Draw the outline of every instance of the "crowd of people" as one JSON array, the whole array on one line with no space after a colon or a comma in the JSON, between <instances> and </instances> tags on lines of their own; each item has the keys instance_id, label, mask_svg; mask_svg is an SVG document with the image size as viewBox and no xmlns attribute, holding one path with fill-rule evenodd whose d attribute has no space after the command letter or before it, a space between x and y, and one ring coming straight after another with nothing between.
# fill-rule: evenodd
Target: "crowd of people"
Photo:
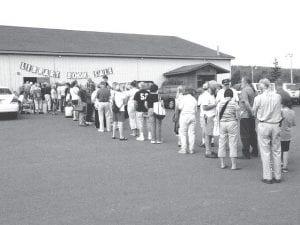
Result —
<instances>
[{"instance_id":1,"label":"crowd of people","mask_svg":"<svg viewBox=\"0 0 300 225\"><path fill-rule=\"evenodd\" d=\"M200 111L201 146L205 148L205 158L220 158L220 169L227 168L225 157L228 151L231 162L231 170L239 170L237 163L237 158L249 159L260 154L263 168L263 182L268 184L281 182L281 172L288 172L288 155L292 134L292 128L295 124L295 114L292 108L292 102L288 95L282 90L280 82L276 82L277 92L272 91L270 82L267 78L260 81L260 93L257 93L249 79L245 77L241 79L241 88L240 92L232 88L229 79L224 79L221 86L215 81L206 82L200 90L200 95L195 96L195 90L184 86L178 86L173 119L175 133L178 137L179 154L193 154L195 150L197 112ZM112 132L112 139L127 140L124 133L124 123L128 118L132 136L138 141L149 140L151 144L163 144L162 126L165 115L164 104L158 93L158 86L154 83L148 91L144 83L134 81L124 86L118 83L109 84L107 76L103 76L103 80L97 85L90 79L87 84L83 86L74 81L71 84L67 83L51 85L46 83L42 84L35 84L25 83L20 92L24 99L33 98L36 113L51 113L55 115L57 111L64 112L68 107L73 109L72 116L74 121L79 121L79 126L95 125L99 132ZM241 139L243 157L238 157L238 143Z\"/></svg>"}]
</instances>

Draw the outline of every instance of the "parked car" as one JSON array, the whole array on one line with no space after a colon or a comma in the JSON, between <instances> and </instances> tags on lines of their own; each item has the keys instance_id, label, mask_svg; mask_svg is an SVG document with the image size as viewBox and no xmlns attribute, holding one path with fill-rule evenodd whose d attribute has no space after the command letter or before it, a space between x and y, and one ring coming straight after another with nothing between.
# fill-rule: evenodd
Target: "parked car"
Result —
<instances>
[{"instance_id":1,"label":"parked car","mask_svg":"<svg viewBox=\"0 0 300 225\"><path fill-rule=\"evenodd\" d=\"M261 93L260 86L260 84L258 83L252 83L254 88L257 92L259 95ZM271 83L271 91L276 92L275 83Z\"/></svg>"},{"instance_id":2,"label":"parked car","mask_svg":"<svg viewBox=\"0 0 300 225\"><path fill-rule=\"evenodd\" d=\"M17 97L13 94L12 90L7 87L1 87L0 85L0 113L6 113L10 114L15 118L17 118L19 110L19 105Z\"/></svg>"},{"instance_id":3,"label":"parked car","mask_svg":"<svg viewBox=\"0 0 300 225\"><path fill-rule=\"evenodd\" d=\"M283 90L284 90L288 93L291 98L293 102L298 103L300 103L299 101L300 96L300 92L299 87L297 84L287 83L283 83L283 87L282 85Z\"/></svg>"}]
</instances>

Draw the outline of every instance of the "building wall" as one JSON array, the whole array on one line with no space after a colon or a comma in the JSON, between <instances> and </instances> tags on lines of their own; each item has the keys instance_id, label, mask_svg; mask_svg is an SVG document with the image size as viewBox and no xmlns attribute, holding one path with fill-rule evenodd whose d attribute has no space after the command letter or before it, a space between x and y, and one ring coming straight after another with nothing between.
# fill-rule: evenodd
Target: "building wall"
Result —
<instances>
[{"instance_id":1,"label":"building wall","mask_svg":"<svg viewBox=\"0 0 300 225\"><path fill-rule=\"evenodd\" d=\"M151 80L160 85L165 80L164 73L182 66L205 62L202 60L166 59L144 59L138 58L134 59L128 58L91 57L69 57L47 56L17 55L0 55L0 85L4 86L8 86L16 90L23 84L23 77L44 77L41 75L37 75L36 73L28 72L19 68L22 62L26 63L46 69L56 71L60 71L60 78L50 78L51 82L56 82L71 81L73 80L67 79L67 72L87 72L90 78L92 78L95 82L99 82L101 78L94 78L93 71L109 68L112 68L113 74L108 75L110 82L129 82L133 80ZM204 61L213 63L230 71L231 67L230 60L213 60L209 61ZM224 77L228 78L231 74L222 74L217 77L219 83ZM87 79L76 79L81 83L85 83Z\"/></svg>"}]
</instances>

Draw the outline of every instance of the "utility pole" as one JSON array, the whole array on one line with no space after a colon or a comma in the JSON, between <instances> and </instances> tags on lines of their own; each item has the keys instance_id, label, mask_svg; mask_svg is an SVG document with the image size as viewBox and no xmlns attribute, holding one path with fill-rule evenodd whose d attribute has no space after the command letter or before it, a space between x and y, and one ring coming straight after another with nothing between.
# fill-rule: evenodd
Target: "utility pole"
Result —
<instances>
[{"instance_id":1,"label":"utility pole","mask_svg":"<svg viewBox=\"0 0 300 225\"><path fill-rule=\"evenodd\" d=\"M290 58L290 76L291 82L293 85L293 63L292 65L293 54L291 53L289 53L285 56Z\"/></svg>"},{"instance_id":2,"label":"utility pole","mask_svg":"<svg viewBox=\"0 0 300 225\"><path fill-rule=\"evenodd\" d=\"M251 78L253 84L254 82L254 69L256 69L256 66L251 66Z\"/></svg>"}]
</instances>

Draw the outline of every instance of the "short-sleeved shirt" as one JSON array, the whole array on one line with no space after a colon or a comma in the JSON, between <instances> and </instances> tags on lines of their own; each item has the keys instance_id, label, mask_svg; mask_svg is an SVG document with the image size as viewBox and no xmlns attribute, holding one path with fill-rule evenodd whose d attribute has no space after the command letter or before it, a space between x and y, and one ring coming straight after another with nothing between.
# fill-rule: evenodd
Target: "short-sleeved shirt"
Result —
<instances>
[{"instance_id":1,"label":"short-sleeved shirt","mask_svg":"<svg viewBox=\"0 0 300 225\"><path fill-rule=\"evenodd\" d=\"M109 102L111 94L110 90L107 88L100 88L97 93L97 98L99 102Z\"/></svg>"},{"instance_id":2,"label":"short-sleeved shirt","mask_svg":"<svg viewBox=\"0 0 300 225\"><path fill-rule=\"evenodd\" d=\"M192 95L188 94L184 95L183 95L180 102L179 101L178 109L181 110L181 114L179 115L195 115L197 111L197 101Z\"/></svg>"},{"instance_id":3,"label":"short-sleeved shirt","mask_svg":"<svg viewBox=\"0 0 300 225\"><path fill-rule=\"evenodd\" d=\"M208 91L207 90L203 92L198 98L198 106L200 106L200 117L203 117L204 115L203 107L203 103L205 98L210 98L209 94L210 95Z\"/></svg>"},{"instance_id":4,"label":"short-sleeved shirt","mask_svg":"<svg viewBox=\"0 0 300 225\"><path fill-rule=\"evenodd\" d=\"M147 96L146 103L147 101L148 108L153 108L153 106L154 102L158 102L158 94L155 94L151 93Z\"/></svg>"},{"instance_id":5,"label":"short-sleeved shirt","mask_svg":"<svg viewBox=\"0 0 300 225\"><path fill-rule=\"evenodd\" d=\"M237 113L239 109L238 103L236 101L232 100L230 100L227 105L222 117L220 121L225 122L236 121L237 119ZM218 111L221 112L221 110L225 105L227 101L228 100L222 100L218 105Z\"/></svg>"},{"instance_id":6,"label":"short-sleeved shirt","mask_svg":"<svg viewBox=\"0 0 300 225\"><path fill-rule=\"evenodd\" d=\"M39 100L43 98L42 97L41 88L37 87L36 86L33 90L33 94L34 98L35 99Z\"/></svg>"},{"instance_id":7,"label":"short-sleeved shirt","mask_svg":"<svg viewBox=\"0 0 300 225\"><path fill-rule=\"evenodd\" d=\"M281 141L290 141L292 137L292 127L296 125L295 120L295 112L292 110L286 107L284 107L281 112L282 112L283 122L282 120L281 129Z\"/></svg>"},{"instance_id":8,"label":"short-sleeved shirt","mask_svg":"<svg viewBox=\"0 0 300 225\"><path fill-rule=\"evenodd\" d=\"M278 123L282 120L281 113L281 99L280 95L269 90L266 90L261 94L255 97L254 101L253 108L254 113L256 113L257 118L260 122L273 123Z\"/></svg>"},{"instance_id":9,"label":"short-sleeved shirt","mask_svg":"<svg viewBox=\"0 0 300 225\"><path fill-rule=\"evenodd\" d=\"M254 102L254 99L256 95L255 91L249 86L245 86L241 91L240 103L241 113L241 118L250 118L252 117L252 113L248 111L250 110L251 112L251 108L249 109L247 109L246 104L249 103L250 107L252 107Z\"/></svg>"},{"instance_id":10,"label":"short-sleeved shirt","mask_svg":"<svg viewBox=\"0 0 300 225\"><path fill-rule=\"evenodd\" d=\"M146 90L140 90L134 95L134 99L137 103L137 107L136 111L139 112L147 112L147 110L145 106L145 102L149 94L150 93Z\"/></svg>"},{"instance_id":11,"label":"short-sleeved shirt","mask_svg":"<svg viewBox=\"0 0 300 225\"><path fill-rule=\"evenodd\" d=\"M204 98L203 96L202 102L202 106L207 106L211 105L216 104L216 100L215 96L210 94L209 92ZM216 108L213 108L209 110L204 110L203 108L203 115L206 115L208 117L212 117L216 115Z\"/></svg>"}]
</instances>

